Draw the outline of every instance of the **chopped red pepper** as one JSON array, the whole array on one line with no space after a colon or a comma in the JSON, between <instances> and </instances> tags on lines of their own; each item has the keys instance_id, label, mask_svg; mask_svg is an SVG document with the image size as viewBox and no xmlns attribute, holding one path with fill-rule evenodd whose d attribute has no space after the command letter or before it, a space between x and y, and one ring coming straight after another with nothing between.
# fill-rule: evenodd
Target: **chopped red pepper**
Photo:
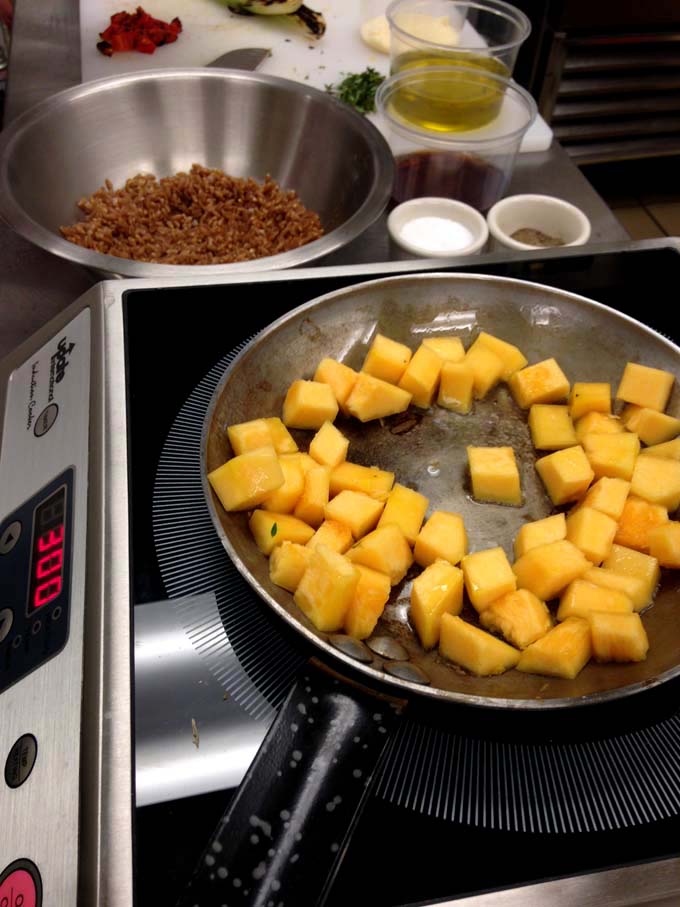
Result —
<instances>
[{"instance_id":1,"label":"chopped red pepper","mask_svg":"<svg viewBox=\"0 0 680 907\"><path fill-rule=\"evenodd\" d=\"M139 52L150 54L155 52L156 47L175 42L182 29L181 21L176 17L168 23L153 17L144 11L140 6L134 13L120 12L111 16L110 24L104 32L100 33L101 40L97 45L98 50L105 55L111 56L115 53L135 50Z\"/></svg>"}]
</instances>

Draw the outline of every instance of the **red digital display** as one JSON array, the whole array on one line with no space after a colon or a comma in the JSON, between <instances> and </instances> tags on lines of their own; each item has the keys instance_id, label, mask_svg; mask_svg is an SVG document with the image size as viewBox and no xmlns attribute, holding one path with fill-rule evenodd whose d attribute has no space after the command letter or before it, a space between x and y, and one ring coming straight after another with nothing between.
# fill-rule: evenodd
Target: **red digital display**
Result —
<instances>
[{"instance_id":1,"label":"red digital display","mask_svg":"<svg viewBox=\"0 0 680 907\"><path fill-rule=\"evenodd\" d=\"M34 516L34 531L29 590L28 611L29 615L36 610L44 607L54 601L62 592L65 554L65 532L66 488L62 487L37 507Z\"/></svg>"}]
</instances>

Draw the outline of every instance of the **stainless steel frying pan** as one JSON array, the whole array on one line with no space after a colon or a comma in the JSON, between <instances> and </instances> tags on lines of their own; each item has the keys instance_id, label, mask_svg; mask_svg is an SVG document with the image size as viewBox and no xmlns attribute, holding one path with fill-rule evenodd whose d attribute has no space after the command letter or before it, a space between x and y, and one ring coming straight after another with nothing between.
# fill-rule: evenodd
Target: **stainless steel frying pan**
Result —
<instances>
[{"instance_id":1,"label":"stainless steel frying pan","mask_svg":"<svg viewBox=\"0 0 680 907\"><path fill-rule=\"evenodd\" d=\"M244 513L226 513L213 495L205 475L230 457L227 426L258 417L279 414L291 380L311 377L321 357L330 356L359 369L371 339L378 331L415 349L426 335L455 334L467 345L481 328L518 345L532 363L554 355L571 381L609 381L616 387L626 361L631 360L678 372L680 350L660 335L600 304L572 294L516 280L484 276L432 273L372 281L334 292L293 310L259 334L232 363L216 390L204 424L202 469L206 497L216 529L231 559L259 596L308 643L325 670L318 670L311 659L290 692L249 771L208 844L180 906L234 904L258 907L268 904L322 905L360 812L386 740L404 705L435 707L443 721L462 721L468 706L505 711L547 728L551 711L577 705L601 708L603 703L658 684L680 673L680 592L677 574L665 576L656 601L643 617L651 643L646 662L628 665L588 665L574 682L511 671L493 678L475 678L420 646L408 622L409 576L394 590L383 617L367 645L317 631L298 610L290 594L270 583L267 560L253 543ZM398 481L425 494L434 508L462 512L472 551L501 544L512 560L512 541L522 522L547 516L552 509L537 475L526 419L501 385L465 417L435 407L364 425L348 419L336 423L350 438L349 460L394 471ZM517 508L477 503L470 498L466 468L466 444L513 445L520 465L525 504ZM312 433L299 432L298 443L305 450ZM678 392L671 399L670 411L678 416Z\"/></svg>"},{"instance_id":2,"label":"stainless steel frying pan","mask_svg":"<svg viewBox=\"0 0 680 907\"><path fill-rule=\"evenodd\" d=\"M481 328L520 346L531 363L554 355L571 381L609 381L615 390L627 360L680 372L680 349L651 329L596 302L563 291L506 278L455 274L429 274L376 280L337 291L294 309L259 334L230 366L216 390L204 427L205 490L214 524L230 557L249 583L274 611L336 663L348 663L372 680L390 683L397 694L422 694L439 699L483 706L529 709L551 708L606 701L661 682L680 673L679 579L676 574L667 574L655 602L643 618L651 642L647 660L638 664L588 665L574 681L524 674L514 670L497 677L477 678L442 660L436 651L424 653L408 621L409 577L396 589L374 634L379 644L355 645L345 638L319 633L293 603L293 596L270 582L267 560L254 545L244 513L226 513L205 480L205 474L231 457L226 426L257 417L280 414L286 389L295 378L311 378L320 359L328 355L358 369L376 331L415 348L425 336L455 334L467 347ZM472 551L501 544L512 562L512 540L523 522L547 516L553 510L534 468L535 457L525 416L502 385L485 400L477 402L471 415L461 416L437 407L367 424L340 418L336 423L350 439L349 460L394 471L396 480L425 494L434 508L462 513ZM472 501L466 469L467 444L512 445L519 461L525 502L521 508ZM402 644L401 658L385 658L374 650L386 651L386 636ZM296 432L298 443L305 450L313 432ZM679 395L675 391L668 410L678 416ZM464 614L474 621L472 608Z\"/></svg>"}]
</instances>

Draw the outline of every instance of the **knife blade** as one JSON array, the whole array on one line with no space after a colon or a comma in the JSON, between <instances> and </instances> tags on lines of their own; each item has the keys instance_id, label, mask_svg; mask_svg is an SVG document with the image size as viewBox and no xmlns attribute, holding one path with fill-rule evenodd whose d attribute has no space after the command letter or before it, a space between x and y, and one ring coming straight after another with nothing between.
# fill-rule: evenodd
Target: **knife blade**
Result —
<instances>
[{"instance_id":1,"label":"knife blade","mask_svg":"<svg viewBox=\"0 0 680 907\"><path fill-rule=\"evenodd\" d=\"M265 59L271 55L271 50L264 48L240 48L226 52L206 65L213 68L229 68L255 71L262 63Z\"/></svg>"}]
</instances>

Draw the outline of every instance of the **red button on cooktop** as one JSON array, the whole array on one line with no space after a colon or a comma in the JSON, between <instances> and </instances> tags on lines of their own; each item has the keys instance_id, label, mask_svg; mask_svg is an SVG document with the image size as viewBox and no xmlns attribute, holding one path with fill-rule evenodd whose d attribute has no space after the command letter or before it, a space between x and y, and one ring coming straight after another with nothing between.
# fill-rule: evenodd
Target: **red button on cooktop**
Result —
<instances>
[{"instance_id":1,"label":"red button on cooktop","mask_svg":"<svg viewBox=\"0 0 680 907\"><path fill-rule=\"evenodd\" d=\"M42 907L42 886L39 872L36 866L29 860L22 859L13 862L0 873L0 907Z\"/></svg>"}]
</instances>

